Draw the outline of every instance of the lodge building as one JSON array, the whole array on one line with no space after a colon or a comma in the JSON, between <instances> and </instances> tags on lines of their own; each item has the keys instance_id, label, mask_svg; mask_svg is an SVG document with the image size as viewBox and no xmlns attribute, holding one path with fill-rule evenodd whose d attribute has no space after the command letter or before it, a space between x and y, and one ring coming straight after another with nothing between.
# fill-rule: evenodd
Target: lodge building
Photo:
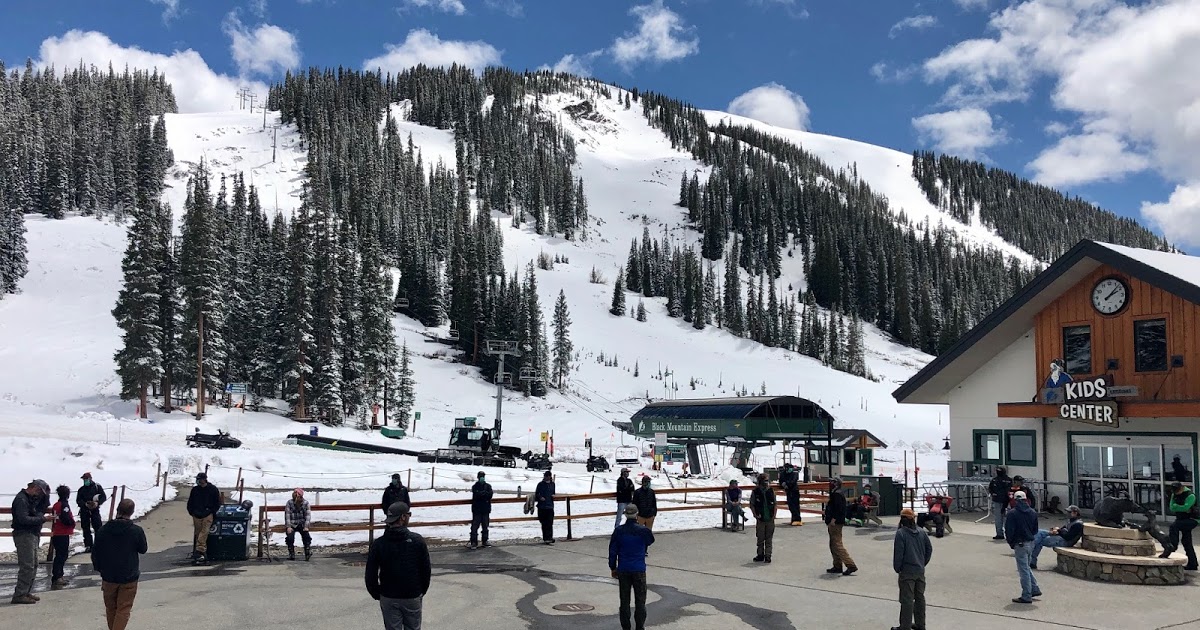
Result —
<instances>
[{"instance_id":1,"label":"lodge building","mask_svg":"<svg viewBox=\"0 0 1200 630\"><path fill-rule=\"evenodd\" d=\"M1071 502L1090 510L1102 497L1122 491L1141 504L1163 511L1171 482L1196 484L1197 434L1200 430L1200 258L1083 240L893 393L898 402L949 405L950 476L984 480L999 464L1044 488L1044 500L1056 495L1063 506Z\"/></svg>"}]
</instances>

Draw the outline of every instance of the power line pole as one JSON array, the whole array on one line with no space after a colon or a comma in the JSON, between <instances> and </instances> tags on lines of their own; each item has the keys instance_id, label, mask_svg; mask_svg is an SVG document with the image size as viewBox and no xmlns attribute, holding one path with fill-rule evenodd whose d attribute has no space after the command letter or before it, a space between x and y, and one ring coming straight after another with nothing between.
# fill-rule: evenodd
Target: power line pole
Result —
<instances>
[{"instance_id":1,"label":"power line pole","mask_svg":"<svg viewBox=\"0 0 1200 630\"><path fill-rule=\"evenodd\" d=\"M265 132L267 117L267 107L265 103L264 102L263 109L263 129Z\"/></svg>"},{"instance_id":2,"label":"power line pole","mask_svg":"<svg viewBox=\"0 0 1200 630\"><path fill-rule=\"evenodd\" d=\"M272 162L273 164L276 160L277 137L278 125L273 127L272 152Z\"/></svg>"},{"instance_id":3,"label":"power line pole","mask_svg":"<svg viewBox=\"0 0 1200 630\"><path fill-rule=\"evenodd\" d=\"M254 108L254 104L257 98L257 94L249 94L250 102L250 111L252 112Z\"/></svg>"}]
</instances>

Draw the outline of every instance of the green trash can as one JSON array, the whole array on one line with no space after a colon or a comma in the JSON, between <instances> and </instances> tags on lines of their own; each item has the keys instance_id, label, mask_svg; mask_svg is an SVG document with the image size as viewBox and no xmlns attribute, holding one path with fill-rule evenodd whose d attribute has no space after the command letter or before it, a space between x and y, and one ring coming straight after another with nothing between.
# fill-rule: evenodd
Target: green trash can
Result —
<instances>
[{"instance_id":1,"label":"green trash can","mask_svg":"<svg viewBox=\"0 0 1200 630\"><path fill-rule=\"evenodd\" d=\"M251 530L251 511L239 504L225 504L214 515L207 543L207 556L209 560L224 561L247 561Z\"/></svg>"}]
</instances>

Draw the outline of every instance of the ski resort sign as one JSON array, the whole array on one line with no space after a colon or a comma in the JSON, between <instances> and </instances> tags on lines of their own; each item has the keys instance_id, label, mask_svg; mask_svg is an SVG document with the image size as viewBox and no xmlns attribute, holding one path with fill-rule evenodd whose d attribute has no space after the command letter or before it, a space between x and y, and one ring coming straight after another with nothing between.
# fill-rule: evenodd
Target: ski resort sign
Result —
<instances>
[{"instance_id":1,"label":"ski resort sign","mask_svg":"<svg viewBox=\"0 0 1200 630\"><path fill-rule=\"evenodd\" d=\"M1058 405L1059 418L1104 427L1115 428L1119 426L1118 404L1111 399L1116 388L1111 385L1111 376L1100 376L1089 379L1067 382L1062 385L1062 403Z\"/></svg>"},{"instance_id":2,"label":"ski resort sign","mask_svg":"<svg viewBox=\"0 0 1200 630\"><path fill-rule=\"evenodd\" d=\"M640 419L635 422L635 433L648 436L662 434L672 437L697 437L718 438L730 435L741 435L744 430L742 421L724 420L654 420Z\"/></svg>"}]
</instances>

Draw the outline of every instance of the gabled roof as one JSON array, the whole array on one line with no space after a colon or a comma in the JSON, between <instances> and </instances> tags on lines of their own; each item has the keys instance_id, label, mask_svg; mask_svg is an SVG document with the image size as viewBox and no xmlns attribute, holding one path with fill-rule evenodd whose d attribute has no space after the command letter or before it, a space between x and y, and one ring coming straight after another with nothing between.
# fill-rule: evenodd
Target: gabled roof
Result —
<instances>
[{"instance_id":1,"label":"gabled roof","mask_svg":"<svg viewBox=\"0 0 1200 630\"><path fill-rule=\"evenodd\" d=\"M821 446L819 447L831 446L834 448L843 448L849 445L856 444L861 436L865 436L869 447L874 448L887 448L887 444L868 431L863 429L833 429L832 434L832 444L829 439L816 436L809 438L806 442L805 446Z\"/></svg>"},{"instance_id":2,"label":"gabled roof","mask_svg":"<svg viewBox=\"0 0 1200 630\"><path fill-rule=\"evenodd\" d=\"M1048 267L954 344L892 393L900 403L945 403L944 396L966 376L980 368L994 355L1010 345L1034 326L1034 316L1101 265L1106 265L1194 303L1200 304L1200 258L1181 254L1134 248L1087 240L1083 240Z\"/></svg>"},{"instance_id":3,"label":"gabled roof","mask_svg":"<svg viewBox=\"0 0 1200 630\"><path fill-rule=\"evenodd\" d=\"M632 419L741 419L755 417L790 419L817 418L829 416L828 412L812 401L792 396L748 396L744 397L664 400L648 403L645 407L634 414Z\"/></svg>"}]
</instances>

